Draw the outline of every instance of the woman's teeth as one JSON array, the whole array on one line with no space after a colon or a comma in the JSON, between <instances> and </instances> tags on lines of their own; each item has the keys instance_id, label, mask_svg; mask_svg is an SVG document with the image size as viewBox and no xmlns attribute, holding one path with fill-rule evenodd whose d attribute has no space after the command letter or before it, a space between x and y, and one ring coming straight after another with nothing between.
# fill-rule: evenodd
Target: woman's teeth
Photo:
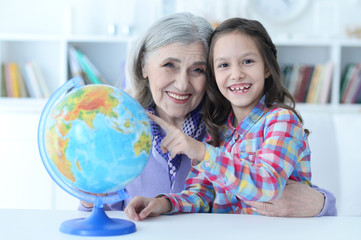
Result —
<instances>
[{"instance_id":1,"label":"woman's teeth","mask_svg":"<svg viewBox=\"0 0 361 240\"><path fill-rule=\"evenodd\" d=\"M168 91L168 95L178 100L184 100L188 98L189 98L190 95L177 95L173 93L169 92Z\"/></svg>"}]
</instances>

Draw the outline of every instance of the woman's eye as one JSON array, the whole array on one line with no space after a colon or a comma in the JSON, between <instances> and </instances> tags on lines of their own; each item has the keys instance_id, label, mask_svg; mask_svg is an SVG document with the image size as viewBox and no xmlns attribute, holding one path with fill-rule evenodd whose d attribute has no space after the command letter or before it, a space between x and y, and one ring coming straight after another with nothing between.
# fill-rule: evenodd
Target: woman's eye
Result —
<instances>
[{"instance_id":1,"label":"woman's eye","mask_svg":"<svg viewBox=\"0 0 361 240\"><path fill-rule=\"evenodd\" d=\"M205 72L205 70L201 68L197 68L196 67L195 72L198 72L204 74Z\"/></svg>"},{"instance_id":2,"label":"woman's eye","mask_svg":"<svg viewBox=\"0 0 361 240\"><path fill-rule=\"evenodd\" d=\"M171 63L167 63L162 66L164 67L173 67L175 66Z\"/></svg>"}]
</instances>

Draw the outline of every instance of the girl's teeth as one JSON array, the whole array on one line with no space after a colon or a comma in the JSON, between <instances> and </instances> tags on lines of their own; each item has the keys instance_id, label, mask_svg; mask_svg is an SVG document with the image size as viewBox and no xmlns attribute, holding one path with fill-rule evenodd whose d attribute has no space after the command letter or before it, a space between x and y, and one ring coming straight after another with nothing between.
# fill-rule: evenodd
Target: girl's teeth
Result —
<instances>
[{"instance_id":1,"label":"girl's teeth","mask_svg":"<svg viewBox=\"0 0 361 240\"><path fill-rule=\"evenodd\" d=\"M237 91L244 92L250 88L250 85L246 86L238 87L230 87L231 91Z\"/></svg>"}]
</instances>

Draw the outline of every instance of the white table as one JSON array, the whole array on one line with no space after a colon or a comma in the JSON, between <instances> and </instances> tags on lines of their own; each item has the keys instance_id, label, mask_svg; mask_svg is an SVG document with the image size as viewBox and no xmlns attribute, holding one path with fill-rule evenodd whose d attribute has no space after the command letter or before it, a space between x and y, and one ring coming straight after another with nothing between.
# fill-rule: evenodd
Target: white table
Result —
<instances>
[{"instance_id":1,"label":"white table","mask_svg":"<svg viewBox=\"0 0 361 240\"><path fill-rule=\"evenodd\" d=\"M349 240L356 239L361 239L361 217L333 217L311 218L276 218L248 215L216 214L182 214L170 216L161 216L147 219L141 222L136 222L137 232L126 235L106 237L89 237L77 236L65 234L59 231L59 226L63 221L75 218L87 217L90 213L77 211L28 210L14 210L0 209L0 240L34 239L38 240L77 239L94 239L98 240L107 239L143 239L141 240L155 239L159 240L164 239L170 240L185 239L215 239L219 240L238 239L248 240L249 239L275 239L279 240L284 239L292 240L296 239L339 240L345 239ZM111 217L128 219L126 215L122 212L106 212Z\"/></svg>"}]
</instances>

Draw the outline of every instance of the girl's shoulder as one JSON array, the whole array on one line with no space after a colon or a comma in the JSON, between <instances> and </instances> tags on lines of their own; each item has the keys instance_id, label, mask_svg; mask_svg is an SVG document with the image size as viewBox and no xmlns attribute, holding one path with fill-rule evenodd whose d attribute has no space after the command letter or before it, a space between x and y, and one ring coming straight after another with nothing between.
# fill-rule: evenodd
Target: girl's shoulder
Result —
<instances>
[{"instance_id":1,"label":"girl's shoulder","mask_svg":"<svg viewBox=\"0 0 361 240\"><path fill-rule=\"evenodd\" d=\"M265 118L269 120L279 120L279 121L283 120L285 121L290 120L298 122L300 122L300 120L295 112L290 109L280 107L276 107L274 108L270 108L268 112L265 114Z\"/></svg>"}]
</instances>

